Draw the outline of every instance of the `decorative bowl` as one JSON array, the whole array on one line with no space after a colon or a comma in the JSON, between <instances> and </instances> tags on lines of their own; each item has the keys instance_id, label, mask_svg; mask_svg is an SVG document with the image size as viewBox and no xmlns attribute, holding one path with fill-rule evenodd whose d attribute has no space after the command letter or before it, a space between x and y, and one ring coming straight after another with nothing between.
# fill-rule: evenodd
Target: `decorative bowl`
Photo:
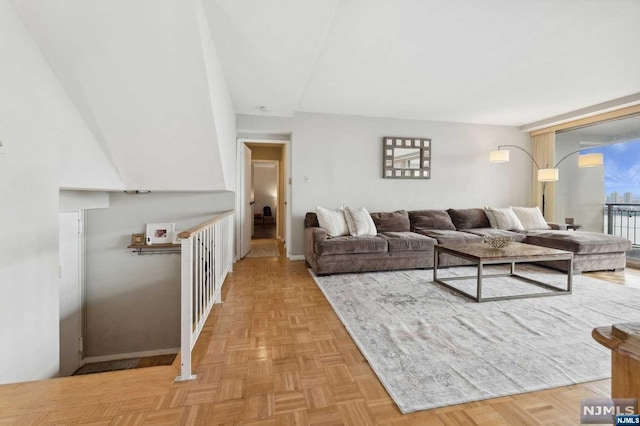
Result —
<instances>
[{"instance_id":1,"label":"decorative bowl","mask_svg":"<svg viewBox=\"0 0 640 426\"><path fill-rule=\"evenodd\" d=\"M510 237L493 237L487 236L484 238L484 242L490 246L491 248L498 249L504 248L510 245L513 241L514 240Z\"/></svg>"}]
</instances>

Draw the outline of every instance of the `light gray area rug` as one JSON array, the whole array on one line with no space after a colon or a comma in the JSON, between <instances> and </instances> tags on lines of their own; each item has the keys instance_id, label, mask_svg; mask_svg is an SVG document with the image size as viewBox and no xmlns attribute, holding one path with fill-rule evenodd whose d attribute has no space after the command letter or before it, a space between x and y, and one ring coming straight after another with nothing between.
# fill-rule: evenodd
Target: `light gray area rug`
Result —
<instances>
[{"instance_id":1,"label":"light gray area rug","mask_svg":"<svg viewBox=\"0 0 640 426\"><path fill-rule=\"evenodd\" d=\"M545 297L476 303L432 281L432 271L413 270L407 271L348 274L320 277L312 275L352 337L399 408L403 413L591 381L610 377L610 352L591 338L592 328L623 322L640 321L640 289L626 287L583 276L574 276L573 294ZM567 275L547 269L519 265L520 269L536 279L565 288ZM492 278L485 281L487 296L512 292L518 284L511 278ZM438 271L439 276L472 275L476 271L471 266ZM475 286L475 280L457 282L469 290ZM505 273L507 268L493 267L485 270ZM539 288L527 285L518 290L531 291Z\"/></svg>"},{"instance_id":2,"label":"light gray area rug","mask_svg":"<svg viewBox=\"0 0 640 426\"><path fill-rule=\"evenodd\" d=\"M280 254L278 246L278 242L275 240L253 240L251 243L251 248L246 257L252 258L259 257L276 257L280 256Z\"/></svg>"}]
</instances>

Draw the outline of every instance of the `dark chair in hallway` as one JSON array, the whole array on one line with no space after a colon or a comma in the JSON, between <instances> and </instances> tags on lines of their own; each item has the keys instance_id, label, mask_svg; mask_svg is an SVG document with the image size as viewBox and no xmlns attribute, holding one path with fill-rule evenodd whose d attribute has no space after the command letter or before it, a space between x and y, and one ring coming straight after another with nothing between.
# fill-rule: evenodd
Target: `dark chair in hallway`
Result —
<instances>
[{"instance_id":1,"label":"dark chair in hallway","mask_svg":"<svg viewBox=\"0 0 640 426\"><path fill-rule=\"evenodd\" d=\"M268 218L273 218L272 212L270 206L264 206L262 215L263 225L265 222L265 218L270 217ZM275 219L274 222L275 224Z\"/></svg>"}]
</instances>

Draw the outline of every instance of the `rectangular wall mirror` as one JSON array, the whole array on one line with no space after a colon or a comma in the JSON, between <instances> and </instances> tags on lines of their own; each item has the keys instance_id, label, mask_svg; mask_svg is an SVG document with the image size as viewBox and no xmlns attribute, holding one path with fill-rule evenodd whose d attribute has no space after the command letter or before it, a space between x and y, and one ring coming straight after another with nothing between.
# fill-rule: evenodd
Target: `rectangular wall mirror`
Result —
<instances>
[{"instance_id":1,"label":"rectangular wall mirror","mask_svg":"<svg viewBox=\"0 0 640 426\"><path fill-rule=\"evenodd\" d=\"M396 179L430 179L431 175L431 139L423 138L389 137L383 137L383 178Z\"/></svg>"}]
</instances>

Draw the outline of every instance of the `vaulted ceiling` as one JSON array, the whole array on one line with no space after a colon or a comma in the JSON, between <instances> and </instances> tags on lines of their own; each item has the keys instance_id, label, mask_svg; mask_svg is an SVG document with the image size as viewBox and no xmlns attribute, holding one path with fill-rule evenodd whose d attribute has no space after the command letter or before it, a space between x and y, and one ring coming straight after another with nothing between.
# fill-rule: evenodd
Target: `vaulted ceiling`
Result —
<instances>
[{"instance_id":1,"label":"vaulted ceiling","mask_svg":"<svg viewBox=\"0 0 640 426\"><path fill-rule=\"evenodd\" d=\"M12 0L15 7L91 133L120 174L126 189L183 190L234 189L234 160L235 113L291 117L296 111L503 125L521 125L621 97L640 93L640 55L636 54L640 33L640 1L624 0L300 0L68 0L61 2L37 0Z\"/></svg>"},{"instance_id":2,"label":"vaulted ceiling","mask_svg":"<svg viewBox=\"0 0 640 426\"><path fill-rule=\"evenodd\" d=\"M521 125L610 100L640 92L640 55L636 54L640 33L640 2L629 0L451 0L206 0L205 9L237 113L244 114L290 116L297 111L510 125Z\"/></svg>"},{"instance_id":3,"label":"vaulted ceiling","mask_svg":"<svg viewBox=\"0 0 640 426\"><path fill-rule=\"evenodd\" d=\"M99 1L71 0L60 2L33 0L15 0L14 4L27 28L33 36L47 61L94 137L119 172L126 189L183 190L210 190L233 189L235 176L233 164L225 168L224 159L235 158L235 115L200 2L176 0L121 0ZM224 123L230 123L231 130L224 129Z\"/></svg>"}]
</instances>

